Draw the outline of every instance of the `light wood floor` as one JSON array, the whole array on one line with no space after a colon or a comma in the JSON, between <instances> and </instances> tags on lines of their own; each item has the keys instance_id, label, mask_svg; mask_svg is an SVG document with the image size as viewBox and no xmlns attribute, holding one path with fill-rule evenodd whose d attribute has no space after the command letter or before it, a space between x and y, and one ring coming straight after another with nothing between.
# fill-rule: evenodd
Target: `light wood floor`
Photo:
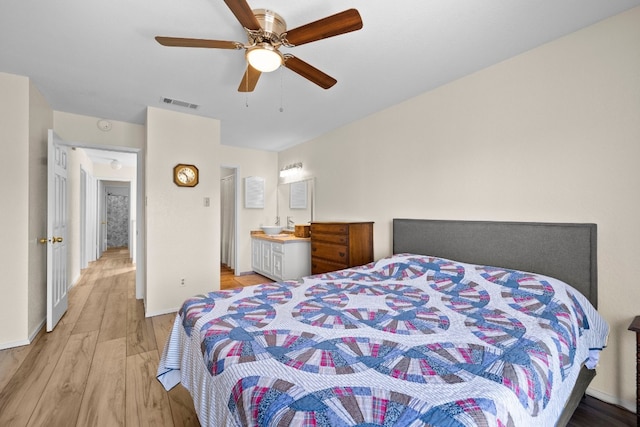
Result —
<instances>
[{"instance_id":1,"label":"light wood floor","mask_svg":"<svg viewBox=\"0 0 640 427\"><path fill-rule=\"evenodd\" d=\"M31 345L0 351L0 426L14 427L27 426L67 427L108 426L199 426L189 393L180 385L166 393L155 377L160 355L174 320L175 313L145 319L142 301L135 299L135 270L130 260L128 251L115 249L108 251L84 272L79 283L69 292L69 310L52 333L40 332ZM581 404L570 426L625 425L635 417L626 411L615 413L620 410L591 398L598 406ZM257 274L235 277L230 269L222 268L220 286L224 289L271 281ZM605 424L600 424L600 415L608 417Z\"/></svg>"},{"instance_id":2,"label":"light wood floor","mask_svg":"<svg viewBox=\"0 0 640 427\"><path fill-rule=\"evenodd\" d=\"M160 355L173 323L175 314L145 318L142 301L135 299L135 270L126 249L111 249L84 271L80 280L69 292L69 309L52 333L40 332L31 345L0 351L0 426L18 427L23 426L199 426L189 393L180 385L166 393L155 377ZM232 271L225 269L222 275L222 287L230 288L270 281L260 275L251 275L234 278Z\"/></svg>"}]
</instances>

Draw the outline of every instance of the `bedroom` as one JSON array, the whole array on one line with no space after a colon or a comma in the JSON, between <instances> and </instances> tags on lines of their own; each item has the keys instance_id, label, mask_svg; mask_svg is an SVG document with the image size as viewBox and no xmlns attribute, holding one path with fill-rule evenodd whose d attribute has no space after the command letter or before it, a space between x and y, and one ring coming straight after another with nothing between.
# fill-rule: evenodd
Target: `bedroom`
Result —
<instances>
[{"instance_id":1,"label":"bedroom","mask_svg":"<svg viewBox=\"0 0 640 427\"><path fill-rule=\"evenodd\" d=\"M637 195L640 173L636 166L640 149L638 55L640 9L634 9L336 130L304 144L275 154L211 144L210 134L219 134L219 122L151 108L147 116L148 196L167 191L182 203L183 193L174 192L171 182L160 183L154 178L165 176L169 157L192 156L188 151L221 159L220 163L240 165L242 176L256 175L274 178L279 167L302 160L306 173L317 177L317 217L354 218L375 221L375 258L389 254L392 217L585 222L596 222L599 227L599 275L601 290L599 308L612 327L609 345L591 389L596 397L634 408L634 335L625 330L638 311L640 291L630 275L640 254L638 245L640 206ZM32 332L28 306L38 299L38 290L17 289L9 284L30 282L27 254L38 250L24 236L35 237L25 222L27 201L22 198L16 213L20 227L14 227L13 217L3 225L2 235L17 243L2 253L5 261L20 268L2 268L10 274L2 286L2 315L19 319L19 329L1 329L2 343L23 340ZM182 221L176 211L157 216L150 205L148 229L148 245L161 253L148 253L147 313L160 313L177 307L176 301L204 289L189 288L186 295L163 292L167 284L153 279L176 276L164 267L167 259L183 260L170 242L179 233L160 236L165 221ZM24 127L36 127L33 118L25 125L25 111L33 107L27 79L1 74L0 83L9 97L2 101L2 117L17 118L21 128L3 127L2 140L28 140ZM94 126L95 118L72 116L48 109L41 120L68 140L95 139L87 124ZM247 230L276 215L274 207L259 213L246 211L242 220ZM8 165L8 172L30 164L26 147L6 149L17 160ZM215 229L217 219L200 215L187 229L194 239L200 229ZM204 261L196 258L193 274L207 279L217 275L215 261L203 269ZM23 184L2 183L4 200L30 188ZM218 195L213 177L198 188L198 195ZM217 241L198 241L196 250L217 254ZM188 128L191 136L187 145L174 146L175 136L184 136ZM130 135L132 126L122 123L122 135ZM239 271L250 270L248 257ZM385 148L390 140L395 145L393 153ZM219 169L217 164L209 170L212 175Z\"/></svg>"}]
</instances>

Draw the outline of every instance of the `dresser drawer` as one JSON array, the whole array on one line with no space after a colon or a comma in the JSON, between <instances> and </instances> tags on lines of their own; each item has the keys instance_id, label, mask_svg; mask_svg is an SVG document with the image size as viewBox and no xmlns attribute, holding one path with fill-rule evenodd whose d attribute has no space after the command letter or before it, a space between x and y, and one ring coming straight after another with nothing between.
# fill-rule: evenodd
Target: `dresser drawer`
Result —
<instances>
[{"instance_id":1,"label":"dresser drawer","mask_svg":"<svg viewBox=\"0 0 640 427\"><path fill-rule=\"evenodd\" d=\"M336 223L311 223L311 234L318 233L343 234L348 234L349 226L348 224Z\"/></svg>"},{"instance_id":2,"label":"dresser drawer","mask_svg":"<svg viewBox=\"0 0 640 427\"><path fill-rule=\"evenodd\" d=\"M341 270L349 267L345 264L327 261L325 260L312 257L311 262L311 274L319 274L334 271Z\"/></svg>"},{"instance_id":3,"label":"dresser drawer","mask_svg":"<svg viewBox=\"0 0 640 427\"><path fill-rule=\"evenodd\" d=\"M315 232L313 240L318 241L331 243L343 245L348 245L348 234L331 234Z\"/></svg>"},{"instance_id":4,"label":"dresser drawer","mask_svg":"<svg viewBox=\"0 0 640 427\"><path fill-rule=\"evenodd\" d=\"M328 243L319 242L311 241L311 256L314 257L322 258L326 260L346 264L348 264L348 247L344 245L340 245Z\"/></svg>"}]
</instances>

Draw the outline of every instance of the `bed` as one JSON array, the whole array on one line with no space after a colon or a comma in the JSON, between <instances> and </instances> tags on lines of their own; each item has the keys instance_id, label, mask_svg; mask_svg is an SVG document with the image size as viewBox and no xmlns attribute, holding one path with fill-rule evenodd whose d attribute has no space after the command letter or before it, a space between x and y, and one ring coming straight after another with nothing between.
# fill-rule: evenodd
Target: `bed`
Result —
<instances>
[{"instance_id":1,"label":"bed","mask_svg":"<svg viewBox=\"0 0 640 427\"><path fill-rule=\"evenodd\" d=\"M561 224L393 219L393 255L366 265L286 282L270 283L196 296L185 301L177 316L158 368L158 378L167 390L181 382L191 393L200 422L205 426L424 426L492 426L565 425L595 373L599 353L606 344L608 326L597 312L596 226L592 224Z\"/></svg>"}]
</instances>

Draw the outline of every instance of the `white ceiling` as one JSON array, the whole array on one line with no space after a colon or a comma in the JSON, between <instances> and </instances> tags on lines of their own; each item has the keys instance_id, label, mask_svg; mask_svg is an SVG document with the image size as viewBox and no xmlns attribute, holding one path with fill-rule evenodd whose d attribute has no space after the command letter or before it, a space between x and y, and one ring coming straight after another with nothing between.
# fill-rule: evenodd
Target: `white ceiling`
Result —
<instances>
[{"instance_id":1,"label":"white ceiling","mask_svg":"<svg viewBox=\"0 0 640 427\"><path fill-rule=\"evenodd\" d=\"M222 0L120 0L98 1L66 0L46 1L24 0L0 0L0 71L28 76L55 110L143 124L147 105L191 113L188 109L162 104L162 96L198 104L196 114L221 120L222 144L279 151L491 65L640 4L640 0L304 0L247 0L251 8L268 8L284 16L290 29L352 7L358 9L363 19L363 30L289 49L282 48L339 80L334 87L326 91L286 69L262 75L254 93L247 94L236 92L245 68L244 51L163 47L154 40L154 35L216 39L245 42L245 32Z\"/></svg>"}]
</instances>

